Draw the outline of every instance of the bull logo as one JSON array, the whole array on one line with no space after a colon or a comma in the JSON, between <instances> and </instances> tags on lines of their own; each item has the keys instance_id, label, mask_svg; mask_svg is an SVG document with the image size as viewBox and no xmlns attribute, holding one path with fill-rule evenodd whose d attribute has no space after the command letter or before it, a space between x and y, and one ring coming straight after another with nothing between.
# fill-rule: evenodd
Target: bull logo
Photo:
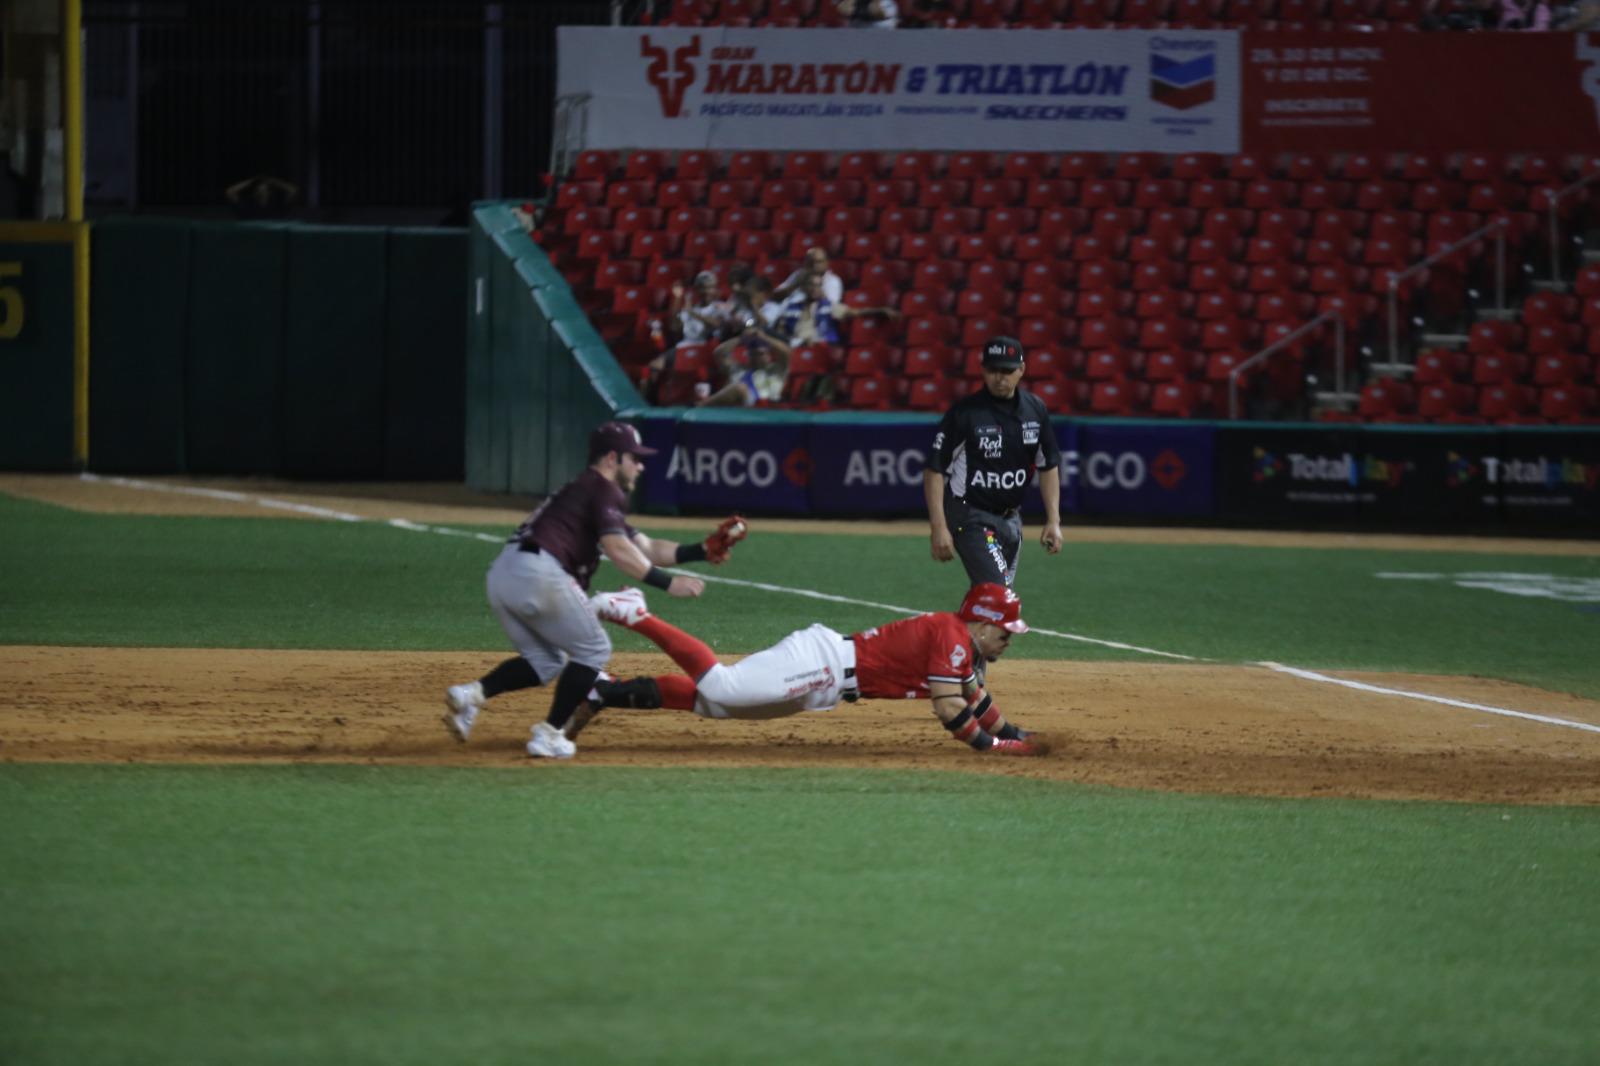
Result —
<instances>
[{"instance_id":1,"label":"bull logo","mask_svg":"<svg viewBox=\"0 0 1600 1066\"><path fill-rule=\"evenodd\" d=\"M641 35L641 56L650 60L645 77L658 93L664 115L668 117L676 117L680 115L685 94L694 81L695 71L691 61L700 55L700 34L694 34L687 45L673 49L671 55L671 69L667 69L669 57L667 47L652 45L649 35Z\"/></svg>"}]
</instances>

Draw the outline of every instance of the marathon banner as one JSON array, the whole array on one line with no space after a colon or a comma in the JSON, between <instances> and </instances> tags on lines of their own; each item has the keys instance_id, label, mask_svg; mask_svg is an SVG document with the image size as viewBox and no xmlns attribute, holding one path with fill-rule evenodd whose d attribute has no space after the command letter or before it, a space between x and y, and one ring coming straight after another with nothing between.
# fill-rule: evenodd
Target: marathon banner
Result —
<instances>
[{"instance_id":1,"label":"marathon banner","mask_svg":"<svg viewBox=\"0 0 1600 1066\"><path fill-rule=\"evenodd\" d=\"M1314 151L1600 151L1600 33L1304 33L1166 30L917 30L559 27L558 94L573 104L586 148L739 149L1237 152Z\"/></svg>"},{"instance_id":2,"label":"marathon banner","mask_svg":"<svg viewBox=\"0 0 1600 1066\"><path fill-rule=\"evenodd\" d=\"M751 513L826 516L924 516L923 473L937 420L850 416L786 417L697 416L681 419L652 415L640 420L641 437L660 454L649 457L635 504L645 512L742 510ZM1063 514L1208 517L1213 512L1213 430L1212 426L1089 424L1057 420L1054 425L1063 460L1058 470ZM1024 502L1024 512L1035 517L1043 510L1037 474Z\"/></svg>"},{"instance_id":3,"label":"marathon banner","mask_svg":"<svg viewBox=\"0 0 1600 1066\"><path fill-rule=\"evenodd\" d=\"M1442 153L1469 148L1475 151L1593 152L1600 149L1600 35L1584 33L1345 33L1291 34L1248 31L1242 34L1243 93L1242 141L1247 152L1389 150Z\"/></svg>"},{"instance_id":4,"label":"marathon banner","mask_svg":"<svg viewBox=\"0 0 1600 1066\"><path fill-rule=\"evenodd\" d=\"M1045 31L925 30L912 33L851 30L559 26L558 96L578 104L586 148L842 150L946 149L1059 151L1063 149L1231 153L1239 150L1239 36L1231 31Z\"/></svg>"}]
</instances>

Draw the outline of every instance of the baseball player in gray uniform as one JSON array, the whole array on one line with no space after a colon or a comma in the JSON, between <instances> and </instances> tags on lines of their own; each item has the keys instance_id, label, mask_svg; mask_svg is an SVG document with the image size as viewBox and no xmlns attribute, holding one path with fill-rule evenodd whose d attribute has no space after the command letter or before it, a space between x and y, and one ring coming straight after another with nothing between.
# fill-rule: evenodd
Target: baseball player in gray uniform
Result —
<instances>
[{"instance_id":1,"label":"baseball player in gray uniform","mask_svg":"<svg viewBox=\"0 0 1600 1066\"><path fill-rule=\"evenodd\" d=\"M626 522L626 499L645 467L642 458L656 452L644 446L636 428L622 422L606 422L591 432L587 469L539 506L519 527L487 571L488 602L519 655L505 660L478 680L448 688L444 723L464 743L488 698L556 681L548 718L534 726L526 750L534 757L566 758L575 754L575 744L562 732L577 706L584 701L611 655L612 645L586 592L602 553L625 575L678 597L699 597L705 586L699 578L667 575L660 567L701 560L721 563L746 528L741 518L729 518L704 543L684 545L645 536Z\"/></svg>"}]
</instances>

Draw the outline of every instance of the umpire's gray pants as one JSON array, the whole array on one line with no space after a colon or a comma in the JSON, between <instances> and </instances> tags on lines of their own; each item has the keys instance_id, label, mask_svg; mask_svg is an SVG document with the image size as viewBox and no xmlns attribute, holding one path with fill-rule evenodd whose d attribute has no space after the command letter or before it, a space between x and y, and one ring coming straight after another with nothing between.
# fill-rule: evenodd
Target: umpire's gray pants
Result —
<instances>
[{"instance_id":1,"label":"umpire's gray pants","mask_svg":"<svg viewBox=\"0 0 1600 1066\"><path fill-rule=\"evenodd\" d=\"M486 579L488 600L499 622L514 647L533 668L543 684L558 675L568 659L597 670L603 669L612 654L612 644L578 582L549 553L521 551L516 544L507 545L490 567Z\"/></svg>"},{"instance_id":2,"label":"umpire's gray pants","mask_svg":"<svg viewBox=\"0 0 1600 1066\"><path fill-rule=\"evenodd\" d=\"M1019 510L1002 515L971 507L952 497L947 497L945 503L946 520L956 548L972 584L991 582L1010 587L1014 581L1019 557L1022 534L1022 523Z\"/></svg>"}]
</instances>

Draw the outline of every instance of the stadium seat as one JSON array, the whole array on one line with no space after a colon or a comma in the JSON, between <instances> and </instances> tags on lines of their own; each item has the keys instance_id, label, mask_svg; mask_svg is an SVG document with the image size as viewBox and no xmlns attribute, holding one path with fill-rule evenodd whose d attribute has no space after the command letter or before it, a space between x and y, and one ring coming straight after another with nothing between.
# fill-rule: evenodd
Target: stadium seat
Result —
<instances>
[{"instance_id":1,"label":"stadium seat","mask_svg":"<svg viewBox=\"0 0 1600 1066\"><path fill-rule=\"evenodd\" d=\"M1478 392L1477 413L1482 417L1493 422L1504 422L1527 415L1531 409L1535 398L1531 388L1512 382L1484 385Z\"/></svg>"},{"instance_id":2,"label":"stadium seat","mask_svg":"<svg viewBox=\"0 0 1600 1066\"><path fill-rule=\"evenodd\" d=\"M1539 391L1538 416L1552 422L1563 423L1580 423L1600 420L1600 411L1596 407L1596 388L1570 383L1546 386Z\"/></svg>"},{"instance_id":3,"label":"stadium seat","mask_svg":"<svg viewBox=\"0 0 1600 1066\"><path fill-rule=\"evenodd\" d=\"M1194 382L1179 378L1159 382L1152 387L1150 406L1151 415L1186 419L1196 416L1201 406L1201 386Z\"/></svg>"},{"instance_id":4,"label":"stadium seat","mask_svg":"<svg viewBox=\"0 0 1600 1066\"><path fill-rule=\"evenodd\" d=\"M1422 386L1418 392L1416 414L1431 421L1452 421L1476 418L1469 413L1474 399L1474 391L1470 386L1450 381L1435 381Z\"/></svg>"},{"instance_id":5,"label":"stadium seat","mask_svg":"<svg viewBox=\"0 0 1600 1066\"><path fill-rule=\"evenodd\" d=\"M1502 320L1490 320L1474 323L1469 330L1467 348L1468 353L1501 352L1520 349L1522 343L1523 335L1522 327L1513 322Z\"/></svg>"},{"instance_id":6,"label":"stadium seat","mask_svg":"<svg viewBox=\"0 0 1600 1066\"><path fill-rule=\"evenodd\" d=\"M845 178L834 178L804 183L810 191L811 201L823 208L855 206L862 201L864 185L859 179Z\"/></svg>"},{"instance_id":7,"label":"stadium seat","mask_svg":"<svg viewBox=\"0 0 1600 1066\"><path fill-rule=\"evenodd\" d=\"M1526 327L1525 350L1531 354L1538 355L1553 353L1563 353L1577 350L1581 344L1583 333L1582 328L1574 323L1542 321Z\"/></svg>"},{"instance_id":8,"label":"stadium seat","mask_svg":"<svg viewBox=\"0 0 1600 1066\"><path fill-rule=\"evenodd\" d=\"M1391 379L1378 379L1367 383L1361 390L1358 401L1358 414L1362 420L1374 422L1394 421L1396 416L1412 414L1414 404L1411 385Z\"/></svg>"},{"instance_id":9,"label":"stadium seat","mask_svg":"<svg viewBox=\"0 0 1600 1066\"><path fill-rule=\"evenodd\" d=\"M958 380L944 377L918 377L910 380L906 403L911 410L944 412L959 394L960 385Z\"/></svg>"},{"instance_id":10,"label":"stadium seat","mask_svg":"<svg viewBox=\"0 0 1600 1066\"><path fill-rule=\"evenodd\" d=\"M1143 375L1146 380L1154 383L1187 378L1193 374L1200 362L1196 352L1186 349L1172 349L1148 352L1145 359Z\"/></svg>"},{"instance_id":11,"label":"stadium seat","mask_svg":"<svg viewBox=\"0 0 1600 1066\"><path fill-rule=\"evenodd\" d=\"M1125 380L1103 380L1095 383L1091 390L1089 409L1093 414L1117 417L1130 415L1134 412L1136 404L1135 386Z\"/></svg>"},{"instance_id":12,"label":"stadium seat","mask_svg":"<svg viewBox=\"0 0 1600 1066\"><path fill-rule=\"evenodd\" d=\"M912 347L905 352L901 371L907 378L928 377L941 377L950 373L956 364L954 349L939 346Z\"/></svg>"}]
</instances>

